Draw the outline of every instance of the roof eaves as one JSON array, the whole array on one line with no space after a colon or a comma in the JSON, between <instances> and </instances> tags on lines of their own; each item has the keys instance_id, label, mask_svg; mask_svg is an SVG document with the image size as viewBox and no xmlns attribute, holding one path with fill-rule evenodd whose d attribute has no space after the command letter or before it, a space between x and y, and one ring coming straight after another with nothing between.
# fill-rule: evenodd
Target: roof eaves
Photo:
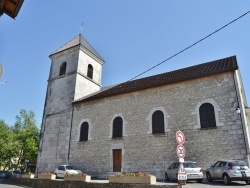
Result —
<instances>
[{"instance_id":1,"label":"roof eaves","mask_svg":"<svg viewBox=\"0 0 250 188\"><path fill-rule=\"evenodd\" d=\"M99 93L75 102L74 103L86 102L89 101L117 95L122 94L128 93L145 89L176 83L189 80L198 78L217 74L225 72L237 70L238 68L236 56L226 58L219 60L217 60L210 62L185 68L152 76L135 80L122 83L115 86ZM222 66L220 61L225 61ZM226 62L229 65L226 68ZM192 71L197 72L194 75ZM177 77L177 74L182 75Z\"/></svg>"},{"instance_id":2,"label":"roof eaves","mask_svg":"<svg viewBox=\"0 0 250 188\"><path fill-rule=\"evenodd\" d=\"M55 52L49 55L49 57L53 57L52 56L60 53L73 48L81 45L79 44L72 46L68 48L64 49L60 51Z\"/></svg>"}]
</instances>

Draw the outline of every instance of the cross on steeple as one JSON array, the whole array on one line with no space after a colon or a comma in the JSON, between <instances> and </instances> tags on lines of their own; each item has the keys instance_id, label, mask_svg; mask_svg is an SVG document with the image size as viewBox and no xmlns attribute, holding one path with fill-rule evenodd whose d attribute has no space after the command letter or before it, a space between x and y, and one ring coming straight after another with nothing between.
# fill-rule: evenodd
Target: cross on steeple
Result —
<instances>
[{"instance_id":1,"label":"cross on steeple","mask_svg":"<svg viewBox=\"0 0 250 188\"><path fill-rule=\"evenodd\" d=\"M80 28L81 32L79 33L83 34L83 24L82 22Z\"/></svg>"}]
</instances>

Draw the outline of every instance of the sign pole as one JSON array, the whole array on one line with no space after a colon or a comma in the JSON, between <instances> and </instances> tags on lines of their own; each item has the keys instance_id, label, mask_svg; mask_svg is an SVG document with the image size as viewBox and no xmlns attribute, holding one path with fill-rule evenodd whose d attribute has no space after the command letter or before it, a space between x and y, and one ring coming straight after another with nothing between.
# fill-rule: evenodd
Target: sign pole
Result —
<instances>
[{"instance_id":1,"label":"sign pole","mask_svg":"<svg viewBox=\"0 0 250 188\"><path fill-rule=\"evenodd\" d=\"M180 166L179 164L178 175L178 187L183 188L184 185L186 184L187 176L185 169L183 164L185 155L186 155L186 151L184 146L183 145L185 142L185 137L183 132L179 130L179 131L176 132L176 140L179 145L177 146L176 151L176 152L179 158Z\"/></svg>"}]
</instances>

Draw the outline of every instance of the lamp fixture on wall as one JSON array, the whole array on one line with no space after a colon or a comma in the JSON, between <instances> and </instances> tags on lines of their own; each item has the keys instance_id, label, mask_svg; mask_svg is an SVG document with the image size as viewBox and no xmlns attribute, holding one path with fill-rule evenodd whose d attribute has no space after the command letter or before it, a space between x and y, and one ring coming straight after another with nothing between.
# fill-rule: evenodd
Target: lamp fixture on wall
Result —
<instances>
[{"instance_id":1,"label":"lamp fixture on wall","mask_svg":"<svg viewBox=\"0 0 250 188\"><path fill-rule=\"evenodd\" d=\"M235 111L236 111L237 114L240 114L241 112L240 108L238 106Z\"/></svg>"},{"instance_id":2,"label":"lamp fixture on wall","mask_svg":"<svg viewBox=\"0 0 250 188\"><path fill-rule=\"evenodd\" d=\"M5 82L0 82L0 84L7 84L7 81L3 81Z\"/></svg>"}]
</instances>

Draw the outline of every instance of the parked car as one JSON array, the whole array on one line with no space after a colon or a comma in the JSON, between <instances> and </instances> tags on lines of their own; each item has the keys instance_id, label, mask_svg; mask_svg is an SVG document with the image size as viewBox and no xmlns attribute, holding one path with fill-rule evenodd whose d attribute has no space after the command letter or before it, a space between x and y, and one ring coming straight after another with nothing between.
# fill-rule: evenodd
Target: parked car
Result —
<instances>
[{"instance_id":1,"label":"parked car","mask_svg":"<svg viewBox=\"0 0 250 188\"><path fill-rule=\"evenodd\" d=\"M203 181L203 170L202 168L198 166L196 162L189 161L185 161L184 163L183 161L183 165L187 175L187 180L195 180L200 183ZM171 179L176 180L177 180L179 166L180 164L180 162L174 162L168 167L165 173L165 180L167 181Z\"/></svg>"},{"instance_id":2,"label":"parked car","mask_svg":"<svg viewBox=\"0 0 250 188\"><path fill-rule=\"evenodd\" d=\"M14 170L12 173L13 178L14 177L18 177L17 178L21 177L21 171L19 170Z\"/></svg>"},{"instance_id":3,"label":"parked car","mask_svg":"<svg viewBox=\"0 0 250 188\"><path fill-rule=\"evenodd\" d=\"M0 178L5 178L5 174L4 171L0 171Z\"/></svg>"},{"instance_id":4,"label":"parked car","mask_svg":"<svg viewBox=\"0 0 250 188\"><path fill-rule=\"evenodd\" d=\"M250 184L250 170L246 164L243 161L239 160L220 160L216 162L211 166L211 167L207 169L206 176L207 180L211 182L211 181L216 180L223 180L224 184L230 184L232 180L233 181L245 181L249 186Z\"/></svg>"},{"instance_id":5,"label":"parked car","mask_svg":"<svg viewBox=\"0 0 250 188\"><path fill-rule=\"evenodd\" d=\"M8 171L0 171L0 178L6 178L4 179L11 177L11 173Z\"/></svg>"},{"instance_id":6,"label":"parked car","mask_svg":"<svg viewBox=\"0 0 250 188\"><path fill-rule=\"evenodd\" d=\"M60 178L58 177L64 178L65 174L78 174L82 173L82 171L73 166L69 165L62 165L58 166L54 172L56 176L56 178Z\"/></svg>"}]
</instances>

